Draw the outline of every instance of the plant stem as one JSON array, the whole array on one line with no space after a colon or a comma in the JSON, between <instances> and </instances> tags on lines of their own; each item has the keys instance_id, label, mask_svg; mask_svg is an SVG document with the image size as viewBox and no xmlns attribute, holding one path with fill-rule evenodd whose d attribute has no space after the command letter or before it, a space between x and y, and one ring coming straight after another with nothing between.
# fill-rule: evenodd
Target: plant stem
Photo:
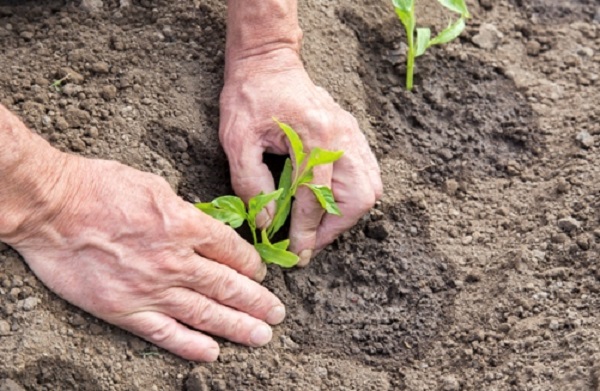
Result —
<instances>
[{"instance_id":1,"label":"plant stem","mask_svg":"<svg viewBox=\"0 0 600 391\"><path fill-rule=\"evenodd\" d=\"M406 89L410 92L413 88L413 77L414 71L415 53L414 48L410 47L408 51L406 78Z\"/></svg>"}]
</instances>

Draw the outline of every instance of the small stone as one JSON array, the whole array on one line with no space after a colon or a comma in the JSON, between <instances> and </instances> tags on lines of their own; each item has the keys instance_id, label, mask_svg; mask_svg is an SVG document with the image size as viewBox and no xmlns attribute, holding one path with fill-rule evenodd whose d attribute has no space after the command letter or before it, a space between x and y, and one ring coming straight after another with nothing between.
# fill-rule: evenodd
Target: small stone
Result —
<instances>
[{"instance_id":1,"label":"small stone","mask_svg":"<svg viewBox=\"0 0 600 391\"><path fill-rule=\"evenodd\" d=\"M380 221L372 222L367 225L365 232L365 235L370 238L380 241L384 240L389 236L392 229L391 224L384 220Z\"/></svg>"},{"instance_id":2,"label":"small stone","mask_svg":"<svg viewBox=\"0 0 600 391\"><path fill-rule=\"evenodd\" d=\"M440 157L441 157L446 161L447 161L451 160L454 156L451 150L447 148L442 148L437 152Z\"/></svg>"},{"instance_id":3,"label":"small stone","mask_svg":"<svg viewBox=\"0 0 600 391\"><path fill-rule=\"evenodd\" d=\"M461 243L464 245L470 245L473 241L473 236L469 235L462 238Z\"/></svg>"},{"instance_id":4,"label":"small stone","mask_svg":"<svg viewBox=\"0 0 600 391\"><path fill-rule=\"evenodd\" d=\"M62 117L57 117L55 121L55 127L60 130L63 131L67 130L69 127L69 125L67 121Z\"/></svg>"},{"instance_id":5,"label":"small stone","mask_svg":"<svg viewBox=\"0 0 600 391\"><path fill-rule=\"evenodd\" d=\"M20 33L20 37L21 37L28 41L34 38L34 33L30 31L24 31Z\"/></svg>"},{"instance_id":6,"label":"small stone","mask_svg":"<svg viewBox=\"0 0 600 391\"><path fill-rule=\"evenodd\" d=\"M480 26L479 32L472 39L473 43L479 47L483 49L490 50L496 49L500 43L504 35L499 31L495 25L489 23L485 23Z\"/></svg>"},{"instance_id":7,"label":"small stone","mask_svg":"<svg viewBox=\"0 0 600 391\"><path fill-rule=\"evenodd\" d=\"M550 321L549 328L552 330L558 330L560 326L559 322L555 319L554 319Z\"/></svg>"},{"instance_id":8,"label":"small stone","mask_svg":"<svg viewBox=\"0 0 600 391\"><path fill-rule=\"evenodd\" d=\"M82 0L80 7L85 11L90 12L97 12L102 10L103 5L103 1L101 0Z\"/></svg>"},{"instance_id":9,"label":"small stone","mask_svg":"<svg viewBox=\"0 0 600 391\"><path fill-rule=\"evenodd\" d=\"M568 242L569 240L569 236L563 233L560 233L558 234L553 235L551 239L553 243L558 244L564 244Z\"/></svg>"},{"instance_id":10,"label":"small stone","mask_svg":"<svg viewBox=\"0 0 600 391\"><path fill-rule=\"evenodd\" d=\"M532 57L538 56L541 50L541 44L537 41L533 40L528 42L526 47L528 56L534 56Z\"/></svg>"},{"instance_id":11,"label":"small stone","mask_svg":"<svg viewBox=\"0 0 600 391\"><path fill-rule=\"evenodd\" d=\"M110 70L110 68L108 64L104 62L99 62L92 64L91 69L94 73L101 74L108 74Z\"/></svg>"},{"instance_id":12,"label":"small stone","mask_svg":"<svg viewBox=\"0 0 600 391\"><path fill-rule=\"evenodd\" d=\"M447 375L441 378L441 389L444 391L460 391L460 384L456 378L452 375Z\"/></svg>"},{"instance_id":13,"label":"small stone","mask_svg":"<svg viewBox=\"0 0 600 391\"><path fill-rule=\"evenodd\" d=\"M587 132L588 131L582 131L577 134L576 139L583 148L587 149L591 148L594 144L594 137Z\"/></svg>"},{"instance_id":14,"label":"small stone","mask_svg":"<svg viewBox=\"0 0 600 391\"><path fill-rule=\"evenodd\" d=\"M25 389L17 383L10 379L3 379L1 380L0 381L0 391L25 391Z\"/></svg>"},{"instance_id":15,"label":"small stone","mask_svg":"<svg viewBox=\"0 0 600 391\"><path fill-rule=\"evenodd\" d=\"M69 322L72 326L79 327L84 326L88 323L87 322L84 317L78 314L74 314L69 320Z\"/></svg>"},{"instance_id":16,"label":"small stone","mask_svg":"<svg viewBox=\"0 0 600 391\"><path fill-rule=\"evenodd\" d=\"M444 189L447 194L452 196L456 194L459 188L459 185L457 181L453 179L450 179L446 181L444 185Z\"/></svg>"},{"instance_id":17,"label":"small stone","mask_svg":"<svg viewBox=\"0 0 600 391\"><path fill-rule=\"evenodd\" d=\"M11 331L11 327L9 323L7 321L1 320L0 321L0 337L2 336L6 336L10 335Z\"/></svg>"},{"instance_id":18,"label":"small stone","mask_svg":"<svg viewBox=\"0 0 600 391\"><path fill-rule=\"evenodd\" d=\"M71 107L66 110L65 115L65 119L69 125L71 127L75 128L80 127L90 122L91 118L90 114L83 110L73 107Z\"/></svg>"},{"instance_id":19,"label":"small stone","mask_svg":"<svg viewBox=\"0 0 600 391\"><path fill-rule=\"evenodd\" d=\"M560 219L558 222L558 227L565 232L569 233L570 232L580 229L581 225L581 223L575 219L571 217L567 217L567 218Z\"/></svg>"},{"instance_id":20,"label":"small stone","mask_svg":"<svg viewBox=\"0 0 600 391\"><path fill-rule=\"evenodd\" d=\"M63 79L66 81L76 84L81 84L85 81L85 77L71 68L65 67L66 68L61 68L57 75L58 79Z\"/></svg>"},{"instance_id":21,"label":"small stone","mask_svg":"<svg viewBox=\"0 0 600 391\"><path fill-rule=\"evenodd\" d=\"M71 141L71 149L75 152L84 152L86 148L86 145L84 141L77 137L78 138L73 138Z\"/></svg>"},{"instance_id":22,"label":"small stone","mask_svg":"<svg viewBox=\"0 0 600 391\"><path fill-rule=\"evenodd\" d=\"M102 89L100 93L101 97L106 100L108 101L113 99L116 98L117 94L117 88L113 85L107 85L102 88Z\"/></svg>"},{"instance_id":23,"label":"small stone","mask_svg":"<svg viewBox=\"0 0 600 391\"><path fill-rule=\"evenodd\" d=\"M35 297L29 297L23 301L23 307L22 307L24 311L30 311L36 308L39 302L39 299Z\"/></svg>"}]
</instances>

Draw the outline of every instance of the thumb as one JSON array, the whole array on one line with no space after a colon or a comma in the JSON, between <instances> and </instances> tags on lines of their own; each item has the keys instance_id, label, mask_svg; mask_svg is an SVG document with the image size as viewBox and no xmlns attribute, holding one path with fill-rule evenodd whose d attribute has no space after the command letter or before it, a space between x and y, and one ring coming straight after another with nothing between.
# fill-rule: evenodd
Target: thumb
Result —
<instances>
[{"instance_id":1,"label":"thumb","mask_svg":"<svg viewBox=\"0 0 600 391\"><path fill-rule=\"evenodd\" d=\"M230 169L232 186L236 194L246 203L253 197L261 193L270 193L275 190L274 179L267 165L263 163L263 149L259 146L255 144L242 145L240 150L237 148L229 149L224 146L228 157ZM257 216L257 227L267 227L274 215L275 209L275 204L271 203Z\"/></svg>"},{"instance_id":2,"label":"thumb","mask_svg":"<svg viewBox=\"0 0 600 391\"><path fill-rule=\"evenodd\" d=\"M290 250L300 256L300 261L298 266L306 266L309 262L314 252L317 240L317 231L321 224L322 219L325 212L310 189L305 186L300 186L296 192L295 199L292 210L292 216L290 230ZM313 183L322 185L331 186L332 166L321 166L314 169L314 178Z\"/></svg>"}]
</instances>

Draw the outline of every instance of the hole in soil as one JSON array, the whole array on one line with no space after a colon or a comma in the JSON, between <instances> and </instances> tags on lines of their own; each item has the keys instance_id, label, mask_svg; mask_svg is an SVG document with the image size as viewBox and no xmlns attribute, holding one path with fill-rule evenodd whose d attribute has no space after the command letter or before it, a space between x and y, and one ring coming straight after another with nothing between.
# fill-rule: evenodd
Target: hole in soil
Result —
<instances>
[{"instance_id":1,"label":"hole in soil","mask_svg":"<svg viewBox=\"0 0 600 391\"><path fill-rule=\"evenodd\" d=\"M357 31L361 46L363 63L361 72L370 103L370 114L377 119L375 124L379 138L379 152L396 158L400 157L412 163L426 179L439 184L450 178L468 180L473 177L507 176L507 162L514 161L524 165L535 155L540 152L540 140L536 116L525 98L517 90L513 82L500 73L497 68L471 58L462 61L454 56L444 53L444 48L435 48L419 59L417 66L419 78L412 93L406 92L404 88L405 56L398 46L403 39L400 35L385 38L380 31L401 31L400 26L371 27L361 17L350 10L343 10L338 14L342 21Z\"/></svg>"},{"instance_id":2,"label":"hole in soil","mask_svg":"<svg viewBox=\"0 0 600 391\"><path fill-rule=\"evenodd\" d=\"M428 217L413 203L400 203L381 207L385 218L378 220L365 219L351 231L345 234L322 254L316 258L309 269L284 272L285 282L291 297L286 298L286 302L297 301L296 311L288 314L289 322L299 324L290 331L290 337L299 344L339 357L346 357L390 369L397 368L398 364L421 356L426 352L431 341L451 322L454 294L452 282L454 273L442 255L430 249L434 247L429 238ZM377 240L369 237L376 227L385 231L386 238ZM319 324L318 330L310 326Z\"/></svg>"},{"instance_id":3,"label":"hole in soil","mask_svg":"<svg viewBox=\"0 0 600 391\"><path fill-rule=\"evenodd\" d=\"M518 7L524 11L528 18L535 17L542 22L549 23L566 23L578 21L592 22L598 5L597 0L572 0L568 1L560 0L535 0L528 2L520 0L512 0Z\"/></svg>"}]
</instances>

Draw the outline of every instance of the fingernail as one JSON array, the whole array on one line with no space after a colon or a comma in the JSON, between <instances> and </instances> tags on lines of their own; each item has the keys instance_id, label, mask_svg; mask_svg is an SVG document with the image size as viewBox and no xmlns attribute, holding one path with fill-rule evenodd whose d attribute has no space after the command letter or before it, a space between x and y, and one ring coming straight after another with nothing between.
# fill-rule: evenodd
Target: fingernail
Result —
<instances>
[{"instance_id":1,"label":"fingernail","mask_svg":"<svg viewBox=\"0 0 600 391\"><path fill-rule=\"evenodd\" d=\"M261 264L261 265L255 276L255 280L258 282L262 282L265 278L267 273L267 268L266 264L262 263Z\"/></svg>"},{"instance_id":2,"label":"fingernail","mask_svg":"<svg viewBox=\"0 0 600 391\"><path fill-rule=\"evenodd\" d=\"M206 354L205 359L206 362L213 362L217 360L219 356L220 350L218 346L216 347L211 347L206 350Z\"/></svg>"},{"instance_id":3,"label":"fingernail","mask_svg":"<svg viewBox=\"0 0 600 391\"><path fill-rule=\"evenodd\" d=\"M250 337L250 344L256 347L264 346L271 340L272 336L272 331L270 327L266 325L262 324L257 327L251 332Z\"/></svg>"},{"instance_id":4,"label":"fingernail","mask_svg":"<svg viewBox=\"0 0 600 391\"><path fill-rule=\"evenodd\" d=\"M286 315L286 311L284 306L280 305L276 305L278 306L273 307L268 314L265 320L268 324L275 325L281 323L284 319Z\"/></svg>"},{"instance_id":5,"label":"fingernail","mask_svg":"<svg viewBox=\"0 0 600 391\"><path fill-rule=\"evenodd\" d=\"M298 265L299 267L303 267L307 265L310 261L313 253L313 251L308 249L300 252L299 256L300 258Z\"/></svg>"},{"instance_id":6,"label":"fingernail","mask_svg":"<svg viewBox=\"0 0 600 391\"><path fill-rule=\"evenodd\" d=\"M269 227L272 221L270 216L267 211L264 209L257 215L256 220L256 224L258 228L263 229Z\"/></svg>"}]
</instances>

